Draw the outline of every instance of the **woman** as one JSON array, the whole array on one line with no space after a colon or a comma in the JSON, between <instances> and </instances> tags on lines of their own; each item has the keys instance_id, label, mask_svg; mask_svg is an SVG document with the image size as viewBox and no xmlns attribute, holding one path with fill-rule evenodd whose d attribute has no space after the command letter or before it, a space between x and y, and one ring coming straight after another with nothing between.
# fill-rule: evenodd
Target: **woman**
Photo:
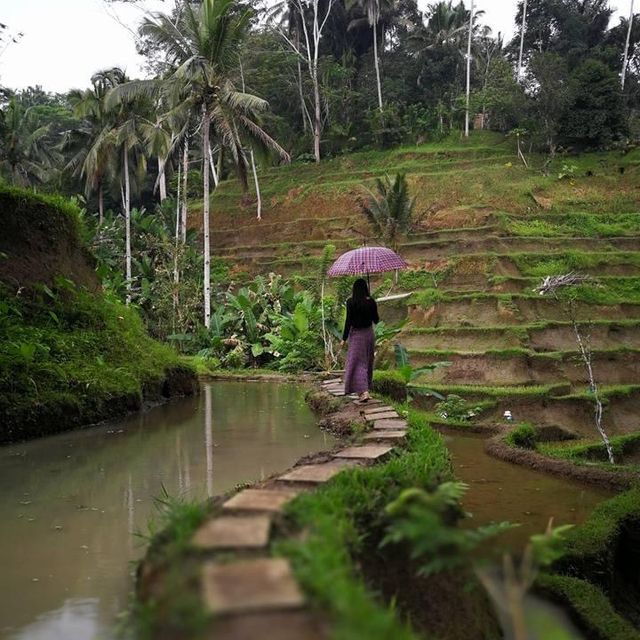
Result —
<instances>
[{"instance_id":1,"label":"woman","mask_svg":"<svg viewBox=\"0 0 640 640\"><path fill-rule=\"evenodd\" d=\"M369 390L372 384L375 341L373 325L379 322L377 306L375 301L370 295L367 283L364 279L358 279L353 283L352 297L346 302L347 312L343 335L342 346L348 341L348 350L345 374L345 394L355 393L359 395L359 400L366 403L369 399Z\"/></svg>"}]
</instances>

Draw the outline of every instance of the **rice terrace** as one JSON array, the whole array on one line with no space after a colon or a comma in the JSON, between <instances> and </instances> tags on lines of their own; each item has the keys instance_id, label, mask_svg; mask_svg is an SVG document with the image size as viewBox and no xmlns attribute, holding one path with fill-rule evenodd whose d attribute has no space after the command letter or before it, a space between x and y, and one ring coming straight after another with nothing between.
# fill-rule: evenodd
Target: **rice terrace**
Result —
<instances>
[{"instance_id":1,"label":"rice terrace","mask_svg":"<svg viewBox=\"0 0 640 640\"><path fill-rule=\"evenodd\" d=\"M0 9L0 640L499 640L640 640L640 16L633 0L268 0L107 0L22 3L11 0Z\"/></svg>"}]
</instances>

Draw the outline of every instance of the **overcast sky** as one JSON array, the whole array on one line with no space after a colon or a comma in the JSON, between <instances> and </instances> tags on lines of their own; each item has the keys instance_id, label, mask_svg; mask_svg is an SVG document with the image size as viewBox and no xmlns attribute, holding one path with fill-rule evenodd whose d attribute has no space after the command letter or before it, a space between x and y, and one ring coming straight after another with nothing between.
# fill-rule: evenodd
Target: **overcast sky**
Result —
<instances>
[{"instance_id":1,"label":"overcast sky","mask_svg":"<svg viewBox=\"0 0 640 640\"><path fill-rule=\"evenodd\" d=\"M118 65L123 67L130 76L141 75L141 58L136 54L134 34L145 11L169 11L174 4L173 0L143 0L136 5L117 3L107 5L101 0L1 0L0 23L7 24L12 35L23 31L23 36L18 44L11 44L4 52L0 47L0 82L7 87L22 88L32 85L40 85L46 90L60 92L73 88L83 88L88 85L91 75L97 70ZM482 22L491 26L495 33L502 32L507 40L512 35L517 0L476 0L476 8L486 11ZM612 5L626 16L629 12L630 0L612 0ZM418 0L420 8L424 9L432 0ZM468 6L471 0L464 0Z\"/></svg>"}]
</instances>

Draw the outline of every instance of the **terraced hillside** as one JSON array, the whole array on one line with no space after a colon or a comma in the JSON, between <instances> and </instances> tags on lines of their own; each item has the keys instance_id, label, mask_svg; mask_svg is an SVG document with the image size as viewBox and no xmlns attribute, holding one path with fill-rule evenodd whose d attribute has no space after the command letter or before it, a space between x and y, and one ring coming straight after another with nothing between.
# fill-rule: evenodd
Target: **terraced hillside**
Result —
<instances>
[{"instance_id":1,"label":"terraced hillside","mask_svg":"<svg viewBox=\"0 0 640 640\"><path fill-rule=\"evenodd\" d=\"M593 407L584 366L579 360L575 336L563 304L533 292L543 276L575 271L593 276L593 281L575 288L575 311L583 332L591 337L595 374L607 403L604 423L612 435L623 435L640 428L640 152L591 154L554 161L543 176L543 158L531 157L529 170L518 163L508 141L483 134L468 144L447 144L350 156L317 166L301 165L271 170L261 177L267 205L262 223L253 219L252 206L242 207L232 182L213 198L214 250L246 274L275 272L308 275L328 241L340 251L373 238L357 204L376 175L405 171L416 198L415 228L398 248L412 268L401 275L396 290L413 292L408 300L387 305L382 313L389 319L409 318L399 340L409 349L413 365L446 360L451 365L437 370L425 383L441 393L461 395L484 426L503 421L503 411L510 410L516 422L526 421L563 430L555 434L593 439Z\"/></svg>"}]
</instances>

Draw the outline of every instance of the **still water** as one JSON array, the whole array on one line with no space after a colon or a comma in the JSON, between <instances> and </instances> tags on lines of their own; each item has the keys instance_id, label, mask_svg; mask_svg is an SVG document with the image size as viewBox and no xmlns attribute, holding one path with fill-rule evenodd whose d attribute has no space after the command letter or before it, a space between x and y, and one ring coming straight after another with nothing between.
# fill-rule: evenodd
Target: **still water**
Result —
<instances>
[{"instance_id":1,"label":"still water","mask_svg":"<svg viewBox=\"0 0 640 640\"><path fill-rule=\"evenodd\" d=\"M111 638L117 614L127 607L132 585L132 562L144 552L144 544L134 532L144 532L155 509L153 499L165 489L171 494L201 499L225 492L240 483L258 480L292 465L301 455L332 447L334 439L318 429L316 420L306 405L300 390L292 384L217 382L204 385L199 397L177 400L115 423L20 444L0 448L0 638L15 640L91 640Z\"/></svg>"},{"instance_id":2,"label":"still water","mask_svg":"<svg viewBox=\"0 0 640 640\"><path fill-rule=\"evenodd\" d=\"M445 443L451 453L455 476L470 486L462 501L464 509L473 517L466 522L470 526L479 526L494 522L508 521L519 526L501 535L501 541L514 550L523 548L533 534L544 533L551 517L555 526L566 524L576 525L584 522L597 504L613 495L609 491L572 480L547 474L497 459L486 454L484 450L485 437L471 434L467 435L445 435Z\"/></svg>"}]
</instances>

